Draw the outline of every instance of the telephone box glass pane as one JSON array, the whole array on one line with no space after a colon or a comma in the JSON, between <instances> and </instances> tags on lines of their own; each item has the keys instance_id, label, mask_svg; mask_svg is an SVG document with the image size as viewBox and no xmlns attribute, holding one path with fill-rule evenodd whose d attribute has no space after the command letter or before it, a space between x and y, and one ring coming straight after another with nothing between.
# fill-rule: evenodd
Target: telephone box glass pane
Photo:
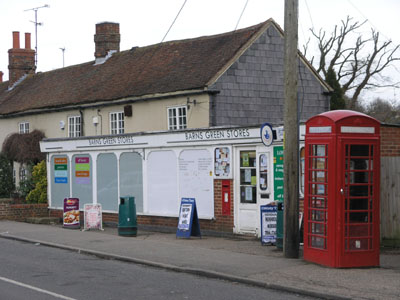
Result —
<instances>
[{"instance_id":1,"label":"telephone box glass pane","mask_svg":"<svg viewBox=\"0 0 400 300\"><path fill-rule=\"evenodd\" d=\"M345 196L344 200L345 208L345 250L351 251L372 250L372 229L373 201L373 176L374 172L373 167L373 145L363 144L352 145L352 144L345 145L345 158L344 162L345 172L344 176L345 188Z\"/></svg>"},{"instance_id":2,"label":"telephone box glass pane","mask_svg":"<svg viewBox=\"0 0 400 300\"><path fill-rule=\"evenodd\" d=\"M314 144L309 146L309 177L308 188L309 192L308 203L308 234L309 232L308 245L311 247L322 249L327 249L327 225L328 217L327 213L328 173L328 145L318 145Z\"/></svg>"}]
</instances>

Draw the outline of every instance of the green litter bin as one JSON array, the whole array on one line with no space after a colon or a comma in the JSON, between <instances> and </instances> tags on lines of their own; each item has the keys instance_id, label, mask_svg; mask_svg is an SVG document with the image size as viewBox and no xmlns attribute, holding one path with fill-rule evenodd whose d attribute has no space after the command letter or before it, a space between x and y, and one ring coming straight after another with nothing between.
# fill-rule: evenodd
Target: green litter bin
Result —
<instances>
[{"instance_id":1,"label":"green litter bin","mask_svg":"<svg viewBox=\"0 0 400 300\"><path fill-rule=\"evenodd\" d=\"M121 236L137 236L137 222L136 209L134 197L129 196L125 197L121 197L120 200L119 211L118 234Z\"/></svg>"},{"instance_id":2,"label":"green litter bin","mask_svg":"<svg viewBox=\"0 0 400 300\"><path fill-rule=\"evenodd\" d=\"M277 207L277 211L276 238L276 247L279 249L283 249L283 237L284 233L283 230L284 224L283 206L283 202L279 201L278 200Z\"/></svg>"}]
</instances>

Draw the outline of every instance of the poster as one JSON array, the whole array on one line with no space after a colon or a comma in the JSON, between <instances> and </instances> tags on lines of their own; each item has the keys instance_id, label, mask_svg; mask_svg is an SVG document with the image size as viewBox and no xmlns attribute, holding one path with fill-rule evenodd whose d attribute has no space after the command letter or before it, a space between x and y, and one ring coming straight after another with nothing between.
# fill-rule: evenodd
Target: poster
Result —
<instances>
[{"instance_id":1,"label":"poster","mask_svg":"<svg viewBox=\"0 0 400 300\"><path fill-rule=\"evenodd\" d=\"M214 170L214 173L216 177L228 177L230 176L231 164L230 160L231 158L230 153L230 149L227 147L222 147L220 148L216 148L215 151Z\"/></svg>"},{"instance_id":2,"label":"poster","mask_svg":"<svg viewBox=\"0 0 400 300\"><path fill-rule=\"evenodd\" d=\"M79 199L77 198L65 198L64 200L63 221L63 226L66 228L79 228L80 226L80 220L79 203Z\"/></svg>"},{"instance_id":3,"label":"poster","mask_svg":"<svg viewBox=\"0 0 400 300\"><path fill-rule=\"evenodd\" d=\"M251 176L252 178L251 173L251 169L247 169L243 170L245 171L245 183L251 183Z\"/></svg>"},{"instance_id":4,"label":"poster","mask_svg":"<svg viewBox=\"0 0 400 300\"><path fill-rule=\"evenodd\" d=\"M249 167L249 154L247 153L243 153L242 159L243 167Z\"/></svg>"},{"instance_id":5,"label":"poster","mask_svg":"<svg viewBox=\"0 0 400 300\"><path fill-rule=\"evenodd\" d=\"M253 188L250 186L246 186L245 189L245 200L248 201L253 201Z\"/></svg>"},{"instance_id":6,"label":"poster","mask_svg":"<svg viewBox=\"0 0 400 300\"><path fill-rule=\"evenodd\" d=\"M192 204L182 204L181 207L179 217L178 229L181 230L189 230L190 220L191 216Z\"/></svg>"},{"instance_id":7,"label":"poster","mask_svg":"<svg viewBox=\"0 0 400 300\"><path fill-rule=\"evenodd\" d=\"M90 178L90 158L88 157L75 157L75 170L76 184L89 184L91 183Z\"/></svg>"},{"instance_id":8,"label":"poster","mask_svg":"<svg viewBox=\"0 0 400 300\"><path fill-rule=\"evenodd\" d=\"M68 182L68 158L66 157L54 157L54 183L59 184L67 184Z\"/></svg>"},{"instance_id":9,"label":"poster","mask_svg":"<svg viewBox=\"0 0 400 300\"><path fill-rule=\"evenodd\" d=\"M102 208L101 204L85 204L84 207L84 230L94 229L103 230L102 225Z\"/></svg>"},{"instance_id":10,"label":"poster","mask_svg":"<svg viewBox=\"0 0 400 300\"><path fill-rule=\"evenodd\" d=\"M276 242L277 213L277 209L276 205L272 204L268 204L270 205L264 205L260 207L261 217L261 243L264 244L275 244Z\"/></svg>"}]
</instances>

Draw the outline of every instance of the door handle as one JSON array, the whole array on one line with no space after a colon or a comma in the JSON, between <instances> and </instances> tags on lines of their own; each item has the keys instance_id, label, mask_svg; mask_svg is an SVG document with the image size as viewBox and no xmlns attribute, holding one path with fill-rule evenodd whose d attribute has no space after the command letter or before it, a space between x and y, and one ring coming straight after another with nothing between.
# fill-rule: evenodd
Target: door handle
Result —
<instances>
[{"instance_id":1,"label":"door handle","mask_svg":"<svg viewBox=\"0 0 400 300\"><path fill-rule=\"evenodd\" d=\"M344 191L342 187L340 190L340 192L343 196L344 195Z\"/></svg>"}]
</instances>

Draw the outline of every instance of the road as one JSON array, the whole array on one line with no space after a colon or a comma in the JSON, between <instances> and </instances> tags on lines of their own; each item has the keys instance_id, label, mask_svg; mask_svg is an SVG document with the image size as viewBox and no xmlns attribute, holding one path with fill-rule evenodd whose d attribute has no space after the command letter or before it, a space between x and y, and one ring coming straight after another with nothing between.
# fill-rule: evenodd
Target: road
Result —
<instances>
[{"instance_id":1,"label":"road","mask_svg":"<svg viewBox=\"0 0 400 300\"><path fill-rule=\"evenodd\" d=\"M211 279L123 262L110 260L105 260L64 250L10 240L0 239L0 299L12 300L17 299L43 300L50 299L100 299L230 299L311 299L302 296L254 287L215 279Z\"/></svg>"}]
</instances>

